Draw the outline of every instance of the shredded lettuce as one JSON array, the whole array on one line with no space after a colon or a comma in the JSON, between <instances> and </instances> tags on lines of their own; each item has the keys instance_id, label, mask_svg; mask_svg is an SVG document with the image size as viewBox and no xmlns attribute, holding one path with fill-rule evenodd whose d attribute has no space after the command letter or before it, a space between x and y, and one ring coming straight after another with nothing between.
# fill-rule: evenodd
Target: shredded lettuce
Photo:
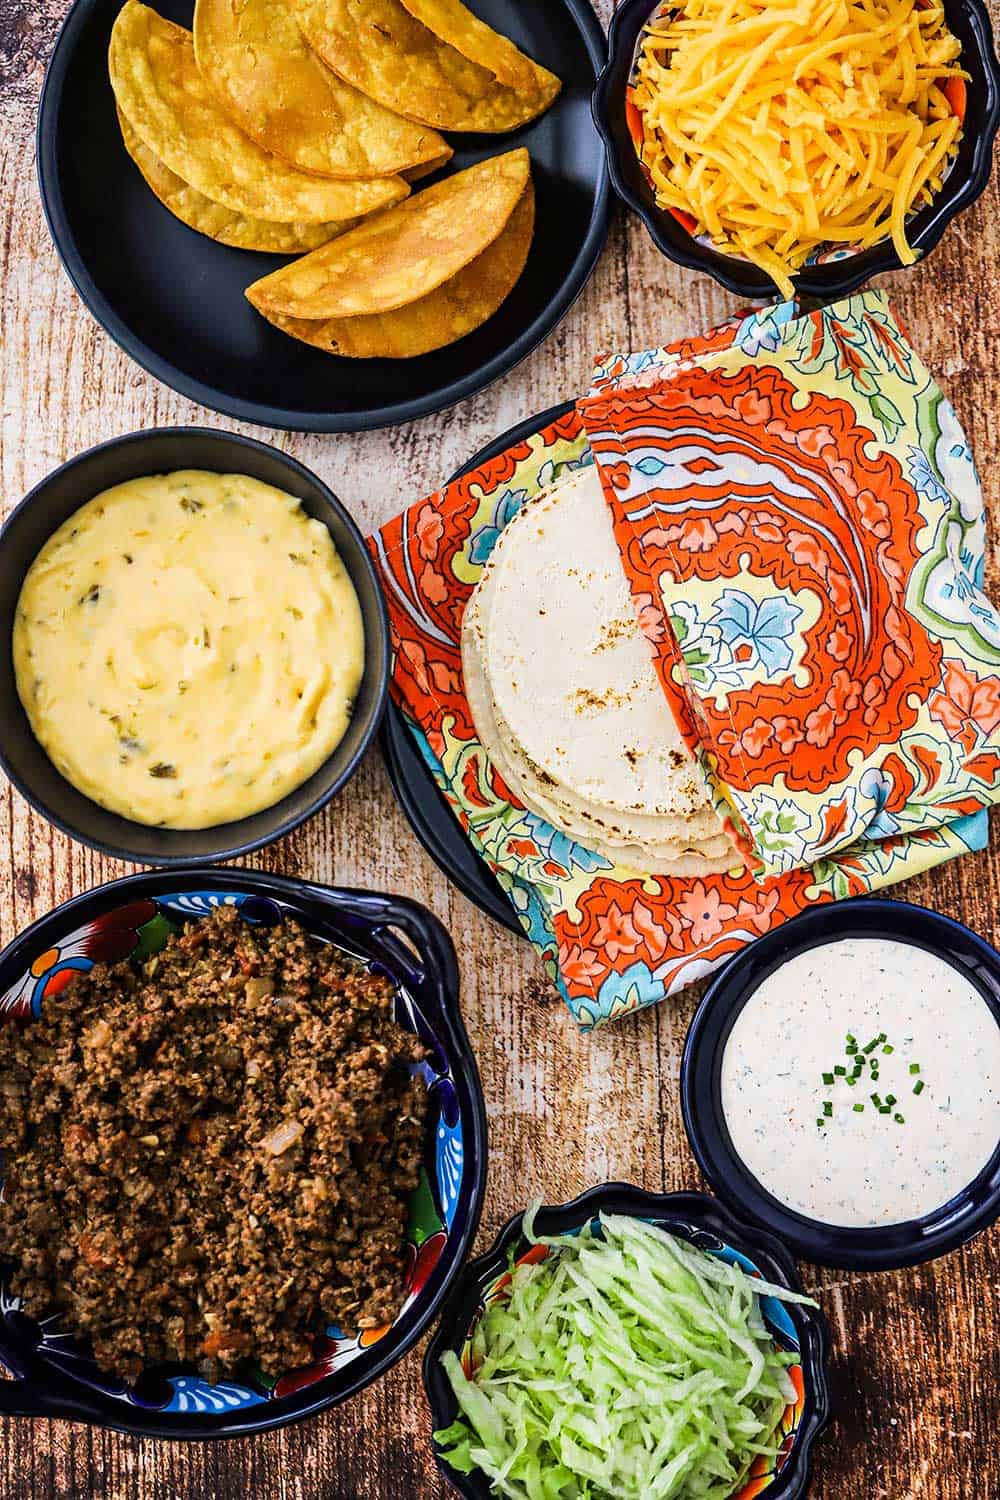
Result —
<instances>
[{"instance_id":1,"label":"shredded lettuce","mask_svg":"<svg viewBox=\"0 0 1000 1500\"><path fill-rule=\"evenodd\" d=\"M758 1454L773 1459L779 1447L778 1422L796 1393L786 1370L797 1358L777 1347L761 1315L760 1296L816 1306L812 1299L752 1277L739 1268L639 1219L609 1214L574 1235L534 1237L534 1207L525 1217L525 1236L559 1250L539 1263L514 1267L509 1298L492 1302L473 1334L471 1380L453 1350L441 1356L461 1413L452 1425L434 1434L445 1459L457 1472L483 1471L497 1496L534 1500L731 1500Z\"/></svg>"}]
</instances>

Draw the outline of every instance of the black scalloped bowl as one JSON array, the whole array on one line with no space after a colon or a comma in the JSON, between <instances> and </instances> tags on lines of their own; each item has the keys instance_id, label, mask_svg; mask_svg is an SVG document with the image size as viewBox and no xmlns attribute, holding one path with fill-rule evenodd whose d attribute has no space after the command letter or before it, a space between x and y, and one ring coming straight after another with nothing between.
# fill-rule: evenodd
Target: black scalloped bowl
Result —
<instances>
[{"instance_id":1,"label":"black scalloped bowl","mask_svg":"<svg viewBox=\"0 0 1000 1500\"><path fill-rule=\"evenodd\" d=\"M0 1025L29 1021L73 972L161 947L172 926L200 918L221 902L236 906L242 919L254 925L294 917L319 939L335 943L392 979L396 987L396 1020L427 1043L430 1055L418 1068L426 1080L430 1101L421 1185L411 1198L406 1302L388 1332L360 1334L318 1329L313 1364L270 1383L249 1365L245 1376L210 1386L190 1367L160 1365L147 1368L132 1386L99 1369L62 1317L38 1323L27 1317L0 1284L0 1362L15 1378L0 1381L0 1413L66 1419L144 1436L197 1439L242 1435L276 1428L339 1404L383 1374L411 1348L433 1319L466 1255L478 1225L486 1173L486 1122L480 1079L458 1007L458 975L454 950L447 932L431 913L406 898L322 887L258 872L207 866L184 873L141 874L107 884L63 904L24 932L0 954Z\"/></svg>"},{"instance_id":2,"label":"black scalloped bowl","mask_svg":"<svg viewBox=\"0 0 1000 1500\"><path fill-rule=\"evenodd\" d=\"M81 453L41 480L12 513L0 532L0 765L24 797L57 828L81 842L125 861L176 867L244 855L284 835L325 806L354 774L382 718L388 691L389 647L388 620L377 574L360 531L342 502L306 466L270 445L239 434L211 429L175 427L126 434ZM322 766L299 787L272 806L237 821L197 830L162 829L140 824L102 807L69 784L38 745L18 696L10 647L16 605L25 574L45 541L73 512L103 490L131 479L189 468L248 475L300 498L305 511L326 526L355 586L365 630L365 669L347 732Z\"/></svg>"},{"instance_id":3,"label":"black scalloped bowl","mask_svg":"<svg viewBox=\"0 0 1000 1500\"><path fill-rule=\"evenodd\" d=\"M681 1099L684 1122L692 1150L710 1185L729 1208L776 1235L798 1256L815 1264L861 1271L883 1271L912 1266L953 1251L1000 1218L1000 1143L988 1164L969 1186L933 1214L910 1222L869 1229L841 1228L810 1219L784 1206L753 1177L735 1151L722 1110L720 1079L724 1049L738 1014L760 984L788 959L819 945L850 937L884 938L925 948L955 967L979 991L1000 1026L1000 954L969 928L934 911L893 899L865 898L817 906L785 923L738 953L710 984L688 1032L681 1068Z\"/></svg>"},{"instance_id":4,"label":"black scalloped bowl","mask_svg":"<svg viewBox=\"0 0 1000 1500\"><path fill-rule=\"evenodd\" d=\"M773 1236L740 1222L711 1197L698 1193L653 1194L624 1183L609 1183L589 1190L567 1204L539 1208L534 1229L543 1236L564 1233L592 1221L602 1210L652 1221L700 1248L760 1272L765 1279L798 1291L803 1290L790 1255ZM787 1434L777 1472L765 1489L752 1491L769 1500L800 1500L808 1493L812 1444L828 1422L830 1405L827 1377L830 1343L825 1317L817 1310L763 1298L762 1312L775 1337L785 1348L798 1349L801 1357L802 1399L797 1409L786 1414L784 1425ZM424 1381L435 1431L450 1425L458 1414L457 1403L439 1360L445 1348L460 1354L483 1309L485 1294L507 1272L511 1247L517 1260L527 1250L521 1213L509 1220L488 1252L466 1264L447 1299L440 1324L424 1356ZM493 1490L480 1470L466 1476L450 1469L435 1444L435 1457L444 1479L467 1500L488 1500Z\"/></svg>"},{"instance_id":5,"label":"black scalloped bowl","mask_svg":"<svg viewBox=\"0 0 1000 1500\"><path fill-rule=\"evenodd\" d=\"M727 289L749 299L773 299L778 293L771 279L752 263L719 252L694 238L672 214L657 205L653 191L639 160L626 117L626 93L642 29L663 0L623 0L616 11L609 32L609 61L599 79L593 97L594 121L604 141L612 183L619 196L642 218L653 241L665 256L687 267L710 274ZM935 247L950 221L981 194L990 176L994 138L1000 121L1000 71L989 13L982 0L943 0L948 24L962 44L962 64L970 74L963 134L958 153L939 194L908 221L908 238L921 259ZM793 276L797 295L832 301L855 290L876 274L903 268L890 239L863 251L805 267Z\"/></svg>"}]
</instances>

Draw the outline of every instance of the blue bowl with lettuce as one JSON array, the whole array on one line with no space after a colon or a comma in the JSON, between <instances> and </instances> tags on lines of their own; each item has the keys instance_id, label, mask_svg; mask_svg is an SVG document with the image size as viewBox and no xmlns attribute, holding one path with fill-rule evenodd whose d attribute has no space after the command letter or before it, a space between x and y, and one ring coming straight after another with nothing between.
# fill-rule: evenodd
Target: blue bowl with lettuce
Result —
<instances>
[{"instance_id":1,"label":"blue bowl with lettuce","mask_svg":"<svg viewBox=\"0 0 1000 1500\"><path fill-rule=\"evenodd\" d=\"M797 1500L808 1492L812 1444L829 1420L829 1334L823 1314L804 1294L791 1257L771 1235L738 1222L712 1198L698 1193L656 1195L619 1182L592 1189L566 1205L533 1207L509 1220L488 1252L465 1266L445 1303L443 1317L424 1359L424 1379L433 1419L435 1456L444 1479L467 1500L515 1494L541 1500L573 1492L638 1500L668 1480L684 1479L684 1499Z\"/></svg>"}]
</instances>

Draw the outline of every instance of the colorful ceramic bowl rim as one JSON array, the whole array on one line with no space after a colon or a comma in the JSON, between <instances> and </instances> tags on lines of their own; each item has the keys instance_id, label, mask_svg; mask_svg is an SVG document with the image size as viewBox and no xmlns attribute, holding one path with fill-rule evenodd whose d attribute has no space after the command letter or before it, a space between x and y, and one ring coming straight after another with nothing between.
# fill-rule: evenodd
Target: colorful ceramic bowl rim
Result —
<instances>
[{"instance_id":1,"label":"colorful ceramic bowl rim","mask_svg":"<svg viewBox=\"0 0 1000 1500\"><path fill-rule=\"evenodd\" d=\"M566 1204L540 1207L534 1224L539 1234L561 1234L593 1220L602 1210L654 1221L711 1252L729 1251L749 1269L757 1269L769 1280L799 1291L803 1287L789 1253L772 1235L743 1223L709 1195L693 1192L654 1194L625 1183L611 1182L592 1188ZM801 1357L802 1391L799 1403L783 1418L786 1434L785 1455L777 1474L744 1487L732 1500L751 1500L751 1496L766 1496L768 1500L801 1500L808 1494L812 1445L829 1421L830 1405L827 1371L830 1352L829 1330L823 1314L814 1308L775 1303L774 1320L765 1305L765 1317L773 1328L779 1321L790 1347L797 1343ZM508 1248L523 1246L523 1211L507 1221L489 1250L466 1264L447 1298L440 1323L426 1351L423 1372L434 1431L452 1424L457 1414L457 1404L439 1360L445 1348L461 1353L483 1306L483 1296L508 1269ZM487 1500L492 1492L484 1474L463 1475L450 1469L435 1444L434 1450L439 1469L452 1488L468 1500Z\"/></svg>"},{"instance_id":2,"label":"colorful ceramic bowl rim","mask_svg":"<svg viewBox=\"0 0 1000 1500\"><path fill-rule=\"evenodd\" d=\"M0 1412L10 1415L66 1419L143 1436L176 1439L209 1439L272 1430L342 1403L375 1380L414 1346L435 1316L468 1252L478 1226L486 1175L487 1131L481 1083L458 1005L459 980L454 948L446 929L429 911L407 898L332 888L255 871L207 866L195 870L135 875L103 885L69 900L22 932L0 954L0 1003L7 1014L31 1014L74 971L160 947L170 926L204 914L222 901L235 905L248 923L274 922L289 912L311 931L355 951L397 984L397 1018L429 1043L428 1061L420 1065L431 1097L424 1174L410 1207L408 1296L393 1326L380 1334L345 1335L333 1329L318 1338L312 1366L284 1375L276 1384L254 1376L212 1385L178 1366L153 1366L133 1388L98 1368L56 1319L39 1325L21 1313L5 1289L0 1288L0 1362L14 1378L0 1381Z\"/></svg>"},{"instance_id":3,"label":"colorful ceramic bowl rim","mask_svg":"<svg viewBox=\"0 0 1000 1500\"><path fill-rule=\"evenodd\" d=\"M976 986L1000 1025L1000 954L970 929L940 913L899 901L868 897L814 907L742 950L709 986L688 1032L681 1068L681 1100L685 1126L694 1155L713 1189L730 1209L778 1236L797 1256L818 1265L876 1272L916 1265L956 1249L1000 1218L1000 1144L980 1176L934 1214L902 1224L870 1229L847 1229L821 1224L785 1207L752 1177L734 1150L722 1113L720 1081L722 1055L736 1016L764 978L789 958L818 945L844 937L887 937L925 948L957 967Z\"/></svg>"},{"instance_id":4,"label":"colorful ceramic bowl rim","mask_svg":"<svg viewBox=\"0 0 1000 1500\"><path fill-rule=\"evenodd\" d=\"M628 126L625 96L641 31L663 0L623 0L614 13L609 32L609 59L595 87L592 104L595 124L604 142L612 184L619 197L641 218L660 252L683 266L710 274L730 291L751 299L774 299L778 293L769 276L751 263L720 253L709 244L696 240L674 216L658 206L639 160ZM963 63L970 73L963 140L951 171L936 198L914 215L908 226L910 241L922 260L937 245L950 220L982 194L991 173L993 143L1000 121L1000 67L994 47L990 15L982 0L944 0L947 21L963 43ZM875 275L902 267L890 239L865 251L805 267L793 276L797 295L829 302L849 294Z\"/></svg>"},{"instance_id":5,"label":"colorful ceramic bowl rim","mask_svg":"<svg viewBox=\"0 0 1000 1500\"><path fill-rule=\"evenodd\" d=\"M103 490L131 479L189 468L245 474L295 495L310 516L321 521L330 533L354 584L365 628L365 671L346 733L317 770L278 802L236 822L195 830L155 828L129 820L97 804L64 779L38 745L18 697L8 644L0 664L0 765L24 798L56 828L78 841L117 858L150 865L183 867L244 855L278 839L321 810L354 775L379 727L388 693L390 647L387 611L376 571L359 528L345 505L315 473L290 455L258 439L220 429L178 426L142 430L121 435L82 451L43 477L9 514L0 532L0 639L9 639L22 580L41 547L70 514Z\"/></svg>"}]
</instances>

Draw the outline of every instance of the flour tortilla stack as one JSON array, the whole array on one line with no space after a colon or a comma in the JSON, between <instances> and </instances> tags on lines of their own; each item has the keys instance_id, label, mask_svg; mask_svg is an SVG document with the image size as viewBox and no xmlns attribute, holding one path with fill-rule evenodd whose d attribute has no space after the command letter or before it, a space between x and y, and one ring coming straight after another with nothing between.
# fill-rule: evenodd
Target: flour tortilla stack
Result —
<instances>
[{"instance_id":1,"label":"flour tortilla stack","mask_svg":"<svg viewBox=\"0 0 1000 1500\"><path fill-rule=\"evenodd\" d=\"M525 806L596 852L641 871L678 876L723 872L742 863L711 805L700 774L679 733L656 676L650 651L637 623L596 469L586 468L547 489L522 508L503 533L466 609L461 637L466 690L479 737L501 775Z\"/></svg>"}]
</instances>

